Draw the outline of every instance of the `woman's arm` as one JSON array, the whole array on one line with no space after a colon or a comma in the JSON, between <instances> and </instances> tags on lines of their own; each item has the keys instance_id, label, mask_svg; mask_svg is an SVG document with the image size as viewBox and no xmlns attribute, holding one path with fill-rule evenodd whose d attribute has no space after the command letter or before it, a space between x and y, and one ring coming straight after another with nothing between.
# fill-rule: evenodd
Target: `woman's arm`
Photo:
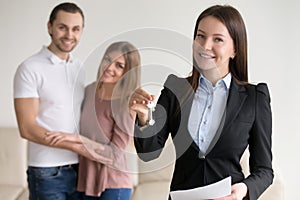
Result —
<instances>
[{"instance_id":1,"label":"woman's arm","mask_svg":"<svg viewBox=\"0 0 300 200\"><path fill-rule=\"evenodd\" d=\"M178 105L178 101L177 97L171 89L178 88L178 85L173 83L178 83L178 78L171 74L166 81L160 95L155 108L153 115L155 122L153 126L147 125L143 127L136 125L134 131L134 143L139 157L144 161L149 161L158 158L162 151L166 141L167 140L172 128L178 125L173 123L180 123L178 122L171 122L175 114Z\"/></svg>"},{"instance_id":2,"label":"woman's arm","mask_svg":"<svg viewBox=\"0 0 300 200\"><path fill-rule=\"evenodd\" d=\"M255 121L252 128L250 133L249 144L249 148L250 156L249 160L250 170L250 174L243 182L247 185L249 198L251 200L257 199L272 183L274 176L272 166L272 116L270 102L270 97L267 85L263 83L256 86L256 112Z\"/></svg>"},{"instance_id":3,"label":"woman's arm","mask_svg":"<svg viewBox=\"0 0 300 200\"><path fill-rule=\"evenodd\" d=\"M54 143L49 140L45 139L46 135L45 134L49 131L37 124L36 119L39 111L40 103L39 104L40 100L39 98L18 98L14 100L14 102L15 110L17 118L18 125L21 137L35 143L48 146L57 148L61 148L69 150L74 151L73 144L73 141L67 141L69 140L62 141L57 144Z\"/></svg>"}]
</instances>

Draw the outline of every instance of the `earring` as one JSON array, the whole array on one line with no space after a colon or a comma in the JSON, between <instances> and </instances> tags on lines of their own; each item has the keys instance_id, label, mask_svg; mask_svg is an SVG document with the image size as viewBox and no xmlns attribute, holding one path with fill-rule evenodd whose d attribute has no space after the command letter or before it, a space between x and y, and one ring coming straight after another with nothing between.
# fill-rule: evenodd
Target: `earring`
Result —
<instances>
[{"instance_id":1,"label":"earring","mask_svg":"<svg viewBox=\"0 0 300 200\"><path fill-rule=\"evenodd\" d=\"M229 58L234 59L235 56L233 55Z\"/></svg>"}]
</instances>

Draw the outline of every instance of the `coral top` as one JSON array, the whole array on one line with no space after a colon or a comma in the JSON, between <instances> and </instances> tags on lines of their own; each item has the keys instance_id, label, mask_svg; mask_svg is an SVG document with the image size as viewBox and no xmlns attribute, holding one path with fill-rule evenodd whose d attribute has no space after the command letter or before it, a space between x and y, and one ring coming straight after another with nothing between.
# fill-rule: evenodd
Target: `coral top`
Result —
<instances>
[{"instance_id":1,"label":"coral top","mask_svg":"<svg viewBox=\"0 0 300 200\"><path fill-rule=\"evenodd\" d=\"M113 165L109 166L98 162L92 161L84 157L80 157L79 163L78 184L78 191L83 192L87 195L92 196L100 196L103 191L108 188L131 188L132 186L131 178L127 172L126 152L126 148L133 134L134 126L134 122L128 111L128 106L124 109L120 108L120 99L110 100L101 100L95 98L96 86L95 82L86 87L85 92L85 98L83 102L80 124L80 134L94 141L105 144L105 150L100 154L106 156L107 156L113 159ZM88 151L94 151L88 144L86 147Z\"/></svg>"}]
</instances>

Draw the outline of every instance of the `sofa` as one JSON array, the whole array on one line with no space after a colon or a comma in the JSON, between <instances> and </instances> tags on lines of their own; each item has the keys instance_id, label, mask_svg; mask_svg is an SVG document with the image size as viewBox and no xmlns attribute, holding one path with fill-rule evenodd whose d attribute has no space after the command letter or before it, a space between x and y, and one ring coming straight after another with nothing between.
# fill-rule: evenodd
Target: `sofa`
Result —
<instances>
[{"instance_id":1,"label":"sofa","mask_svg":"<svg viewBox=\"0 0 300 200\"><path fill-rule=\"evenodd\" d=\"M0 127L0 188L0 200L23 200L28 199L27 184L26 178L27 154L27 142L19 136L18 128L12 128Z\"/></svg>"},{"instance_id":2,"label":"sofa","mask_svg":"<svg viewBox=\"0 0 300 200\"><path fill-rule=\"evenodd\" d=\"M144 162L137 158L133 143L130 144L127 151L128 171L131 174L132 178L133 189L132 200L164 200L168 199L169 187L174 166L174 148L170 139L169 139L164 150L159 158L153 161L148 162ZM14 127L0 127L0 200L23 200L28 199L28 193L26 177L27 159L27 142L19 136L18 128ZM274 162L275 179L273 183L263 194L258 200L284 200L284 185L279 172ZM247 169L248 153L246 150L241 161L245 175L247 175L248 167Z\"/></svg>"}]
</instances>

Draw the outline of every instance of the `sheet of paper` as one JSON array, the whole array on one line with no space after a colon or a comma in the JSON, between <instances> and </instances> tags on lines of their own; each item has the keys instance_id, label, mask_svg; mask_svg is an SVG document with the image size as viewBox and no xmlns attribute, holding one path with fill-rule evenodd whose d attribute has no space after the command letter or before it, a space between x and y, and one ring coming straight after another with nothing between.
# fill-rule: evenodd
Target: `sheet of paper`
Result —
<instances>
[{"instance_id":1,"label":"sheet of paper","mask_svg":"<svg viewBox=\"0 0 300 200\"><path fill-rule=\"evenodd\" d=\"M170 192L170 197L171 195L172 200L206 200L218 198L226 196L230 194L231 192L231 178L230 176L228 177L215 183L205 186L187 190L179 190Z\"/></svg>"}]
</instances>

